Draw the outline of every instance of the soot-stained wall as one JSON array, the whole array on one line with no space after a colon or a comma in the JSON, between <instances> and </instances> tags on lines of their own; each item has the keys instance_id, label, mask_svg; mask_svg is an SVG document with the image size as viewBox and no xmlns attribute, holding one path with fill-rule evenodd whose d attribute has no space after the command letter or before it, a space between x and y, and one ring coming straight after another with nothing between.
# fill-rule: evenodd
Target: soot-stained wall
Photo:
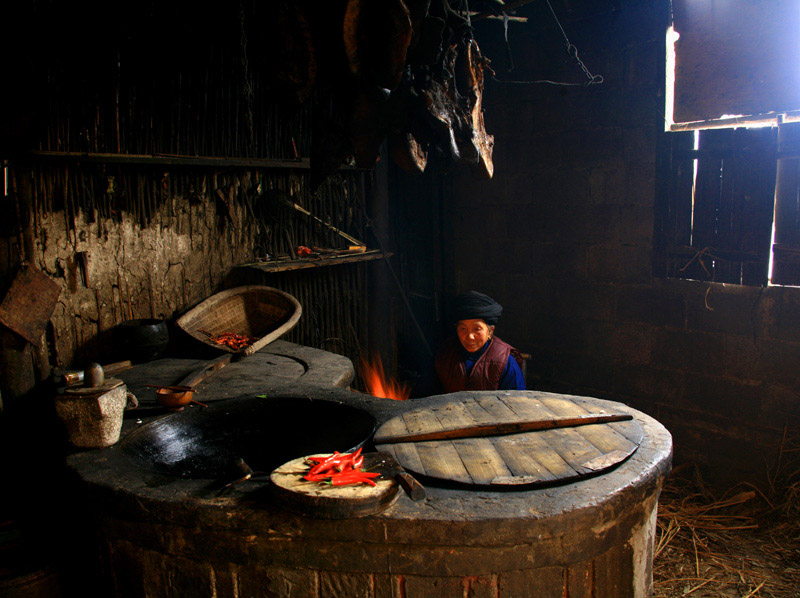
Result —
<instances>
[{"instance_id":1,"label":"soot-stained wall","mask_svg":"<svg viewBox=\"0 0 800 598\"><path fill-rule=\"evenodd\" d=\"M481 183L455 172L452 196L445 205L445 261L452 265L451 293L475 289L491 294L506 307L497 334L533 356L528 364L529 388L593 395L628 403L660 419L674 434L676 462L692 461L701 465L708 479L729 482L747 479L763 484L792 470L788 462L800 413L797 364L800 360L800 288L750 287L655 278L653 265L658 153L664 130L664 35L668 20L667 1L554 2L568 36L591 71L604 77L601 85L563 87L546 84L488 84L485 95L487 129L495 135L495 177ZM510 24L511 49L517 68L511 76L503 71L501 26L487 24L477 33L500 78L584 81L584 74L569 57L551 16L535 3L522 11L532 17L527 26ZM565 53L547 56L546 47Z\"/></svg>"},{"instance_id":2,"label":"soot-stained wall","mask_svg":"<svg viewBox=\"0 0 800 598\"><path fill-rule=\"evenodd\" d=\"M303 20L291 3L247 2L209 9L178 1L155 3L92 3L69 7L49 1L16 5L9 21L19 26L2 41L2 47L19 49L6 74L18 92L4 96L0 116L0 150L4 167L0 197L0 296L5 297L23 263L57 286L58 298L51 312L31 324L37 348L0 326L0 411L19 402L49 377L50 369L81 369L94 360L103 363L130 358L114 339L115 326L127 320L157 318L173 323L178 316L214 293L239 284L268 284L295 295L304 307L304 317L285 339L344 353L354 359L366 350L366 265L356 264L297 271L287 264L298 246L319 248L327 255L365 238L371 173L347 168L327 143L335 119L331 85L317 76L313 98L295 76L302 64L312 71L309 57L293 45L284 19ZM324 31L338 32L321 7L318 19ZM97 19L120 24L114 31L92 27ZM236 267L269 261L271 268ZM175 354L192 349L173 343ZM171 325L174 340L185 337Z\"/></svg>"}]
</instances>

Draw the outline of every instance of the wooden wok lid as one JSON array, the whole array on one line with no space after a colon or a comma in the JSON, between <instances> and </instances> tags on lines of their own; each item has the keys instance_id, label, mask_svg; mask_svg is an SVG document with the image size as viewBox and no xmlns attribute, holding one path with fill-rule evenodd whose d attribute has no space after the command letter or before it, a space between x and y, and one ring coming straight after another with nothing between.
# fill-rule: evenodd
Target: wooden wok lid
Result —
<instances>
[{"instance_id":1,"label":"wooden wok lid","mask_svg":"<svg viewBox=\"0 0 800 598\"><path fill-rule=\"evenodd\" d=\"M376 432L374 441L379 450L390 452L404 468L420 475L467 484L499 486L541 484L580 479L597 473L621 463L635 452L643 438L640 426L633 420L574 426L492 436L406 442L389 441L405 434L433 432L456 427L502 423L514 425L520 422L541 420L552 426L553 421L599 415L613 415L612 411L589 398L528 392L518 393L482 391L457 393L443 396L436 404L411 409L383 424Z\"/></svg>"}]
</instances>

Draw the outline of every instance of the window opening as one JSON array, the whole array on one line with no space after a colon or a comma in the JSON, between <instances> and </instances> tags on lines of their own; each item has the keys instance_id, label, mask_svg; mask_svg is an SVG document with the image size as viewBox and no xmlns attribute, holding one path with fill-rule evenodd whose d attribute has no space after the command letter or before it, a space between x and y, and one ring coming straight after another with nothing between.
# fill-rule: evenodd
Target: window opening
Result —
<instances>
[{"instance_id":1,"label":"window opening","mask_svg":"<svg viewBox=\"0 0 800 598\"><path fill-rule=\"evenodd\" d=\"M676 61L675 44L681 35L670 25L667 31L666 40L666 70L665 103L665 124L666 130L670 130L674 122L674 102Z\"/></svg>"},{"instance_id":2,"label":"window opening","mask_svg":"<svg viewBox=\"0 0 800 598\"><path fill-rule=\"evenodd\" d=\"M777 166L775 189L773 264L771 279L773 284L792 285L800 285L800 123L782 123L779 127L778 139Z\"/></svg>"},{"instance_id":3,"label":"window opening","mask_svg":"<svg viewBox=\"0 0 800 598\"><path fill-rule=\"evenodd\" d=\"M669 25L666 32L666 70L665 117L667 130L675 131L716 127L743 127L759 122L775 124L779 114L794 119L800 118L800 72L797 68L797 60L800 55L800 38L796 35L800 24L800 2L796 0L780 0L771 4L766 11L763 4L749 0L669 0Z\"/></svg>"},{"instance_id":4,"label":"window opening","mask_svg":"<svg viewBox=\"0 0 800 598\"><path fill-rule=\"evenodd\" d=\"M667 195L666 225L662 227L666 276L677 278L754 285L768 285L775 185L777 144L777 128L763 128L712 129L668 134L670 150Z\"/></svg>"},{"instance_id":5,"label":"window opening","mask_svg":"<svg viewBox=\"0 0 800 598\"><path fill-rule=\"evenodd\" d=\"M773 284L774 260L774 251L771 251L768 266L768 284ZM771 241L770 243L771 247L774 247L775 241L775 226L773 220L773 224L771 232Z\"/></svg>"},{"instance_id":6,"label":"window opening","mask_svg":"<svg viewBox=\"0 0 800 598\"><path fill-rule=\"evenodd\" d=\"M692 200L691 204L692 208L692 213L690 225L690 230L693 230L694 222L694 204L696 189L696 185L698 166L698 160L696 157L693 161L692 188ZM694 138L693 150L697 151L699 148L699 130L694 131L693 140ZM690 245L692 237L690 233Z\"/></svg>"},{"instance_id":7,"label":"window opening","mask_svg":"<svg viewBox=\"0 0 800 598\"><path fill-rule=\"evenodd\" d=\"M655 238L656 276L763 286L767 285L800 286L800 122L780 122L778 126L704 130L666 133L665 165L660 170L659 197Z\"/></svg>"}]
</instances>

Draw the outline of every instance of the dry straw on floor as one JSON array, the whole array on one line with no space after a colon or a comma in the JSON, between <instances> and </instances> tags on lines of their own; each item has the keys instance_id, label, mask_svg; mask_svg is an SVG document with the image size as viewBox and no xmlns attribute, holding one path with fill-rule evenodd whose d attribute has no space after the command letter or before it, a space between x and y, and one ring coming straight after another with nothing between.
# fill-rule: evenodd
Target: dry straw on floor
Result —
<instances>
[{"instance_id":1,"label":"dry straw on floor","mask_svg":"<svg viewBox=\"0 0 800 598\"><path fill-rule=\"evenodd\" d=\"M767 495L752 486L740 485L725 492L720 492L709 487L688 467L676 469L667 481L660 499L654 561L654 598L672 598L688 596L695 598L797 598L800 594L800 472L787 477L784 484Z\"/></svg>"}]
</instances>

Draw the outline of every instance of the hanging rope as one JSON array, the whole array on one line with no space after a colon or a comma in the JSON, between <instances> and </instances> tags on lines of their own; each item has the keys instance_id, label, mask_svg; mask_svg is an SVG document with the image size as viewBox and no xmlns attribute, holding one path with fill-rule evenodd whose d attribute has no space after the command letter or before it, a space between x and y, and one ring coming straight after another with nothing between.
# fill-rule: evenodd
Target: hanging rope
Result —
<instances>
[{"instance_id":1,"label":"hanging rope","mask_svg":"<svg viewBox=\"0 0 800 598\"><path fill-rule=\"evenodd\" d=\"M563 37L568 55L576 61L586 76L587 80L582 83L562 82L545 79L539 80L525 80L527 81L499 79L493 76L492 79L500 83L521 84L549 84L559 86L586 86L603 83L604 79L602 75L593 75L579 56L577 47L571 43L552 6L549 0L545 0L550 11ZM507 16L504 11L505 42L506 40L507 53L510 61L511 52L508 39ZM511 63L513 68L513 60Z\"/></svg>"}]
</instances>

